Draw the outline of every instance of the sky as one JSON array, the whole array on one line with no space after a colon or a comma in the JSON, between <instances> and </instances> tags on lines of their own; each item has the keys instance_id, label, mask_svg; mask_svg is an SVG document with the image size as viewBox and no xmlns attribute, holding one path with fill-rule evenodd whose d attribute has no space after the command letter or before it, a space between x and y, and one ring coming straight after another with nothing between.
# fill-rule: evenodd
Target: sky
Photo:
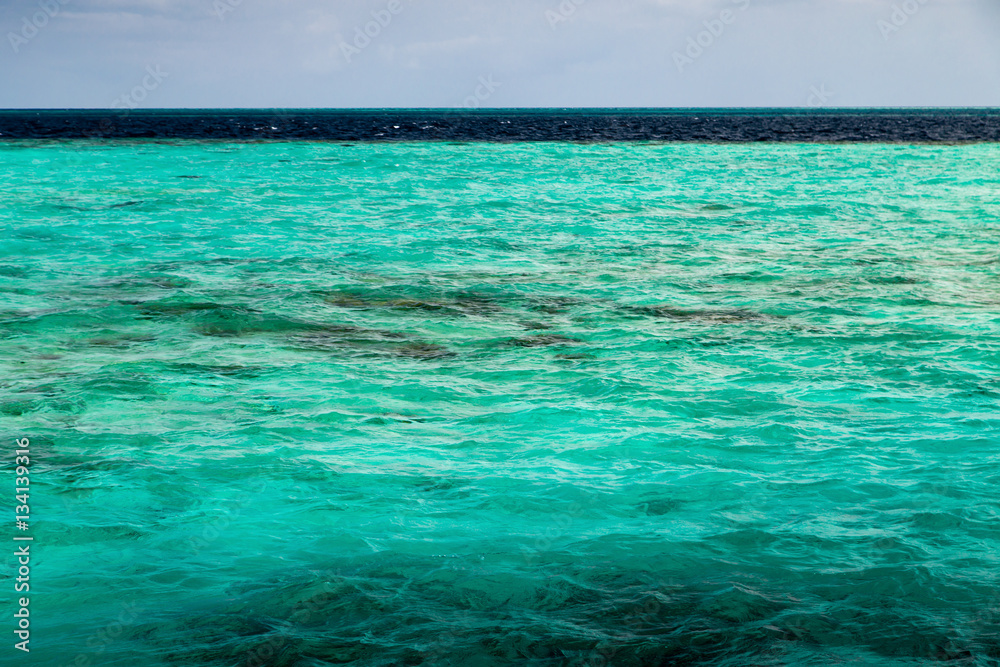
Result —
<instances>
[{"instance_id":1,"label":"sky","mask_svg":"<svg viewBox=\"0 0 1000 667\"><path fill-rule=\"evenodd\" d=\"M0 0L0 108L596 107L675 107L1000 106L1000 0L96 0Z\"/></svg>"}]
</instances>

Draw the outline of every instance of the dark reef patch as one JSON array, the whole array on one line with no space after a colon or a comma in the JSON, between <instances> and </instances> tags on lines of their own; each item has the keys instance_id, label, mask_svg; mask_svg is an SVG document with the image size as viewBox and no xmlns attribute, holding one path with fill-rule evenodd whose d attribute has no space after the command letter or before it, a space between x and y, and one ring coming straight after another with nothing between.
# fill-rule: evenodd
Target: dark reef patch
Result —
<instances>
[{"instance_id":1,"label":"dark reef patch","mask_svg":"<svg viewBox=\"0 0 1000 667\"><path fill-rule=\"evenodd\" d=\"M503 343L508 346L526 348L576 344L585 342L583 340L558 334L544 334L535 336L507 339Z\"/></svg>"},{"instance_id":2,"label":"dark reef patch","mask_svg":"<svg viewBox=\"0 0 1000 667\"><path fill-rule=\"evenodd\" d=\"M203 335L221 337L235 337L259 334L313 334L317 336L343 337L360 334L369 338L375 331L361 329L353 326L307 320L270 313L266 313L251 307L209 301L165 299L160 301L128 302L123 303L136 306L140 314L140 319L157 319L167 317L181 318L191 323L197 332ZM378 332L379 337L392 337L391 332Z\"/></svg>"},{"instance_id":3,"label":"dark reef patch","mask_svg":"<svg viewBox=\"0 0 1000 667\"><path fill-rule=\"evenodd\" d=\"M663 305L654 306L624 306L621 310L627 313L684 322L717 323L736 323L765 321L772 318L770 316L744 309L716 309L692 310Z\"/></svg>"},{"instance_id":4,"label":"dark reef patch","mask_svg":"<svg viewBox=\"0 0 1000 667\"><path fill-rule=\"evenodd\" d=\"M170 369L184 374L201 375L207 375L237 379L251 379L259 377L268 371L269 367L259 366L212 364L187 363L173 363L169 365Z\"/></svg>"},{"instance_id":5,"label":"dark reef patch","mask_svg":"<svg viewBox=\"0 0 1000 667\"><path fill-rule=\"evenodd\" d=\"M458 356L444 346L420 341L414 341L395 348L393 352L396 356L415 359L438 359Z\"/></svg>"},{"instance_id":6,"label":"dark reef patch","mask_svg":"<svg viewBox=\"0 0 1000 667\"><path fill-rule=\"evenodd\" d=\"M167 290L184 289L192 286L194 281L182 276L166 274L154 274L150 275L131 276L114 278L98 283L98 287L107 287L129 289L143 289L154 288Z\"/></svg>"},{"instance_id":7,"label":"dark reef patch","mask_svg":"<svg viewBox=\"0 0 1000 667\"><path fill-rule=\"evenodd\" d=\"M520 321L521 326L528 330L547 330L552 328L551 325L540 322L532 321Z\"/></svg>"},{"instance_id":8,"label":"dark reef patch","mask_svg":"<svg viewBox=\"0 0 1000 667\"><path fill-rule=\"evenodd\" d=\"M884 285L913 285L927 282L917 278L905 276L886 276L884 277L874 277L865 279L869 284Z\"/></svg>"},{"instance_id":9,"label":"dark reef patch","mask_svg":"<svg viewBox=\"0 0 1000 667\"><path fill-rule=\"evenodd\" d=\"M109 335L100 336L86 340L86 344L95 347L120 348L125 348L138 343L152 342L156 340L155 336L139 334L107 334Z\"/></svg>"},{"instance_id":10,"label":"dark reef patch","mask_svg":"<svg viewBox=\"0 0 1000 667\"><path fill-rule=\"evenodd\" d=\"M228 310L243 310L251 313L249 309L208 301L170 300L161 301L123 301L122 304L137 306L140 314L148 318L154 318L164 316L183 316L193 313L217 311L222 312Z\"/></svg>"}]
</instances>

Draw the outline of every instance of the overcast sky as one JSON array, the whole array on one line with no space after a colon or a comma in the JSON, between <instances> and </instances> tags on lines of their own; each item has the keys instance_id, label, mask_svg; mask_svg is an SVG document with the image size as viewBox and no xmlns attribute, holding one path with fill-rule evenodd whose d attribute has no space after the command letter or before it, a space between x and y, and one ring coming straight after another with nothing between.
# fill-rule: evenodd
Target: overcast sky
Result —
<instances>
[{"instance_id":1,"label":"overcast sky","mask_svg":"<svg viewBox=\"0 0 1000 667\"><path fill-rule=\"evenodd\" d=\"M831 106L1000 106L1000 0L122 0L0 0L0 60L0 108L92 107L424 107L491 106L540 107Z\"/></svg>"}]
</instances>

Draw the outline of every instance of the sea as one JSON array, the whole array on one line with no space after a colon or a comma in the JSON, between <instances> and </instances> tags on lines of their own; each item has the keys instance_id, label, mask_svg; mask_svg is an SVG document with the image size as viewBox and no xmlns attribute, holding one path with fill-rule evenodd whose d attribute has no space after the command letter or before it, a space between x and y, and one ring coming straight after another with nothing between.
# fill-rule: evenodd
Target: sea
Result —
<instances>
[{"instance_id":1,"label":"sea","mask_svg":"<svg viewBox=\"0 0 1000 667\"><path fill-rule=\"evenodd\" d=\"M3 549L0 665L227 667L605 665L988 667L1000 661L1000 112L987 109L763 110L391 110L0 111L0 430L8 545ZM20 608L30 610L30 654L17 649Z\"/></svg>"}]
</instances>

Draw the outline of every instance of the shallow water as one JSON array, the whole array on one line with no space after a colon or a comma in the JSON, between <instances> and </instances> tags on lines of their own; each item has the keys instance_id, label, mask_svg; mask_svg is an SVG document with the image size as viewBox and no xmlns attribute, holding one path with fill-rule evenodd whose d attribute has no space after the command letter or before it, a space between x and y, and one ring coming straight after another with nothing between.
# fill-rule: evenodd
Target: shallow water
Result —
<instances>
[{"instance_id":1,"label":"shallow water","mask_svg":"<svg viewBox=\"0 0 1000 667\"><path fill-rule=\"evenodd\" d=\"M0 429L10 441L3 465L13 470L14 436L32 440L32 665L171 665L830 665L992 665L1000 658L998 397L1000 353L1000 146L604 144L36 143L0 143L0 364Z\"/></svg>"}]
</instances>

